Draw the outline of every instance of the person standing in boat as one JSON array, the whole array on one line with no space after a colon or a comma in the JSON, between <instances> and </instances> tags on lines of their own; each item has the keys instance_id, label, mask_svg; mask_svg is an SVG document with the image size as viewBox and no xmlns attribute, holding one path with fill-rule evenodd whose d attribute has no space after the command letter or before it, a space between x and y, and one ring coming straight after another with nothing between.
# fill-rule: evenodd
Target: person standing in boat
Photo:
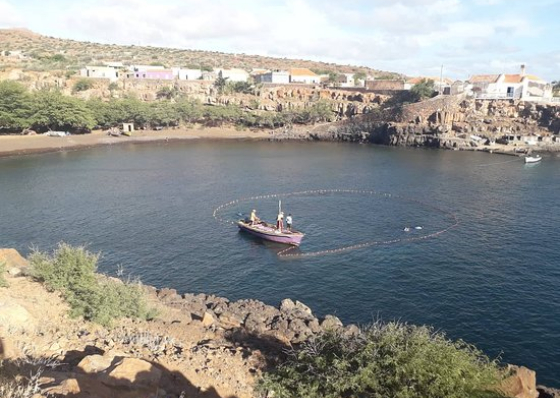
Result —
<instances>
[{"instance_id":1,"label":"person standing in boat","mask_svg":"<svg viewBox=\"0 0 560 398\"><path fill-rule=\"evenodd\" d=\"M277 229L280 231L284 230L283 229L283 225L284 213L280 211L277 217Z\"/></svg>"},{"instance_id":2,"label":"person standing in boat","mask_svg":"<svg viewBox=\"0 0 560 398\"><path fill-rule=\"evenodd\" d=\"M286 218L286 226L288 231L291 231L292 227L292 216L290 212Z\"/></svg>"},{"instance_id":3,"label":"person standing in boat","mask_svg":"<svg viewBox=\"0 0 560 398\"><path fill-rule=\"evenodd\" d=\"M249 220L251 224L252 225L253 225L259 222L261 220L257 217L256 212L256 211L254 208L251 212Z\"/></svg>"}]
</instances>

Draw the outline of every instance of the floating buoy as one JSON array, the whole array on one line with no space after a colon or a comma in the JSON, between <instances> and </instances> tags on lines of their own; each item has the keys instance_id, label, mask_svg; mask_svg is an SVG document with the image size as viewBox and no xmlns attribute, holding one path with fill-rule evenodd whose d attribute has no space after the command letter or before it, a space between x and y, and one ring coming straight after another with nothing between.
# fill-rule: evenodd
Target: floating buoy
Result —
<instances>
[{"instance_id":1,"label":"floating buoy","mask_svg":"<svg viewBox=\"0 0 560 398\"><path fill-rule=\"evenodd\" d=\"M403 231L405 232L409 232L410 230L410 228L409 227L405 227Z\"/></svg>"},{"instance_id":2,"label":"floating buoy","mask_svg":"<svg viewBox=\"0 0 560 398\"><path fill-rule=\"evenodd\" d=\"M417 230L421 230L424 229L420 226L416 226L415 229Z\"/></svg>"}]
</instances>

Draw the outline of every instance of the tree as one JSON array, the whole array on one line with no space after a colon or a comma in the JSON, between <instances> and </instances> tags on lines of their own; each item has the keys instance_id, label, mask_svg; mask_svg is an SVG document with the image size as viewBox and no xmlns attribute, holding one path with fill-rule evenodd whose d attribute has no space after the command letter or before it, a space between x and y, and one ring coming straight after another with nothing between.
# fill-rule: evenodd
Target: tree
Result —
<instances>
[{"instance_id":1,"label":"tree","mask_svg":"<svg viewBox=\"0 0 560 398\"><path fill-rule=\"evenodd\" d=\"M339 83L340 74L337 74L339 73L333 71L329 71L328 73L328 77L327 81L329 86L334 87L338 87L340 82Z\"/></svg>"},{"instance_id":2,"label":"tree","mask_svg":"<svg viewBox=\"0 0 560 398\"><path fill-rule=\"evenodd\" d=\"M86 101L86 106L95 122L95 126L102 128L107 128L112 127L119 123L117 115L117 109L116 103L117 101L113 100L110 102L105 102L98 98L93 98Z\"/></svg>"},{"instance_id":3,"label":"tree","mask_svg":"<svg viewBox=\"0 0 560 398\"><path fill-rule=\"evenodd\" d=\"M174 98L178 95L178 88L175 86L164 86L158 90L155 96L159 99L169 99L167 100Z\"/></svg>"},{"instance_id":4,"label":"tree","mask_svg":"<svg viewBox=\"0 0 560 398\"><path fill-rule=\"evenodd\" d=\"M180 99L177 103L176 108L179 115L180 119L186 123L193 123L199 121L202 117L202 104L196 100Z\"/></svg>"},{"instance_id":5,"label":"tree","mask_svg":"<svg viewBox=\"0 0 560 398\"><path fill-rule=\"evenodd\" d=\"M115 117L117 123L127 122L131 122L139 126L145 125L148 121L148 117L149 109L147 104L137 99L138 98L129 97L121 100L115 101L115 105L116 113Z\"/></svg>"},{"instance_id":6,"label":"tree","mask_svg":"<svg viewBox=\"0 0 560 398\"><path fill-rule=\"evenodd\" d=\"M60 54L56 54L49 57L48 56L48 60L54 62L64 62L66 61L66 57L64 55Z\"/></svg>"},{"instance_id":7,"label":"tree","mask_svg":"<svg viewBox=\"0 0 560 398\"><path fill-rule=\"evenodd\" d=\"M553 81L552 84L553 96L557 97L560 96L560 81Z\"/></svg>"},{"instance_id":8,"label":"tree","mask_svg":"<svg viewBox=\"0 0 560 398\"><path fill-rule=\"evenodd\" d=\"M355 84L359 81L365 81L367 78L367 74L363 71L359 71L355 73L354 73L353 77L355 82Z\"/></svg>"},{"instance_id":9,"label":"tree","mask_svg":"<svg viewBox=\"0 0 560 398\"><path fill-rule=\"evenodd\" d=\"M24 86L16 82L10 81L2 81L0 84L0 130L5 130L12 132L28 127L29 123L29 116L31 112L31 98Z\"/></svg>"},{"instance_id":10,"label":"tree","mask_svg":"<svg viewBox=\"0 0 560 398\"><path fill-rule=\"evenodd\" d=\"M434 81L429 79L422 79L421 81L413 86L410 91L413 99L415 103L416 102L424 99L433 97L434 93Z\"/></svg>"},{"instance_id":11,"label":"tree","mask_svg":"<svg viewBox=\"0 0 560 398\"><path fill-rule=\"evenodd\" d=\"M181 118L180 114L177 108L175 103L171 102L168 99L163 101L155 102L150 105L149 114L149 124L153 126L163 126L178 125Z\"/></svg>"},{"instance_id":12,"label":"tree","mask_svg":"<svg viewBox=\"0 0 560 398\"><path fill-rule=\"evenodd\" d=\"M92 88L94 83L90 80L86 78L80 78L74 85L72 91L74 93L88 90Z\"/></svg>"},{"instance_id":13,"label":"tree","mask_svg":"<svg viewBox=\"0 0 560 398\"><path fill-rule=\"evenodd\" d=\"M254 94L254 88L249 82L239 81L237 82L229 82L228 85L232 92L247 94Z\"/></svg>"},{"instance_id":14,"label":"tree","mask_svg":"<svg viewBox=\"0 0 560 398\"><path fill-rule=\"evenodd\" d=\"M30 120L33 128L39 131L56 130L65 130L76 132L81 132L88 131L95 126L95 121L90 111L86 106L84 101L76 98L65 96L58 90L50 90L46 89L38 92L33 96L31 114Z\"/></svg>"},{"instance_id":15,"label":"tree","mask_svg":"<svg viewBox=\"0 0 560 398\"><path fill-rule=\"evenodd\" d=\"M228 80L227 76L226 78L223 77L221 71L214 83L214 86L219 94L223 94L227 86Z\"/></svg>"}]
</instances>

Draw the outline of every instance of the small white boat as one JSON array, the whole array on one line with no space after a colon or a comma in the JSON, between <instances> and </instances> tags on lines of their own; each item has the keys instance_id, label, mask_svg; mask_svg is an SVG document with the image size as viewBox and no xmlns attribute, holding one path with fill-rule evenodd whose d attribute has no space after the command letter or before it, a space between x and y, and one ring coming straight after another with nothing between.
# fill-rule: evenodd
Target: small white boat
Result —
<instances>
[{"instance_id":1,"label":"small white boat","mask_svg":"<svg viewBox=\"0 0 560 398\"><path fill-rule=\"evenodd\" d=\"M533 156L526 156L524 159L526 164L527 163L534 163L538 162L542 160L542 158L540 155L537 155Z\"/></svg>"}]
</instances>

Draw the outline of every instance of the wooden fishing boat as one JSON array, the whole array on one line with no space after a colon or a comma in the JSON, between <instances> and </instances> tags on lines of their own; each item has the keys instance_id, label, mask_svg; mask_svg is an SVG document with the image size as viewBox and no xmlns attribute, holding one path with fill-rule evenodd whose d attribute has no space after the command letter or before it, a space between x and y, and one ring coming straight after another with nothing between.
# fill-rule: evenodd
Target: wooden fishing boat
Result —
<instances>
[{"instance_id":1,"label":"wooden fishing boat","mask_svg":"<svg viewBox=\"0 0 560 398\"><path fill-rule=\"evenodd\" d=\"M276 228L276 226L263 221L252 224L249 220L244 220L239 220L237 224L240 230L246 232L263 239L279 243L294 245L299 246L304 236L304 233L294 230L290 230L284 229L280 230Z\"/></svg>"},{"instance_id":2,"label":"wooden fishing boat","mask_svg":"<svg viewBox=\"0 0 560 398\"><path fill-rule=\"evenodd\" d=\"M542 157L539 155L536 155L532 156L526 156L524 159L526 164L527 163L534 163L538 162L542 160Z\"/></svg>"}]
</instances>

